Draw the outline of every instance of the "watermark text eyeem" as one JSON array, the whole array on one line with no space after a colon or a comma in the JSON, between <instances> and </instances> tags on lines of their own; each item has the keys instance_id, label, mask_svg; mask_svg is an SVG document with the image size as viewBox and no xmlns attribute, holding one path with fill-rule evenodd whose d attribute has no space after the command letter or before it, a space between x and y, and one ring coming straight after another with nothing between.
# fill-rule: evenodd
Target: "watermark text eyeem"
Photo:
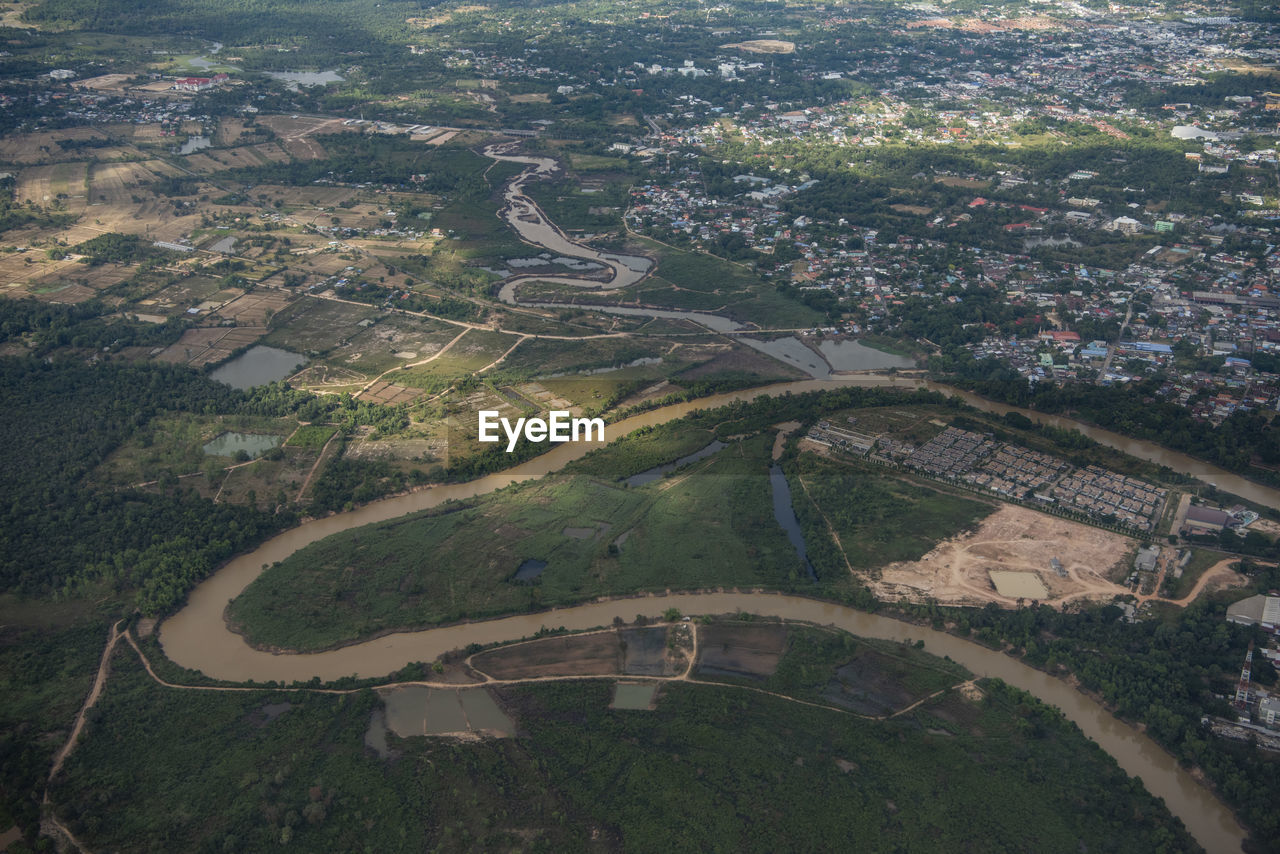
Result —
<instances>
[{"instance_id":1,"label":"watermark text eyeem","mask_svg":"<svg viewBox=\"0 0 1280 854\"><path fill-rule=\"evenodd\" d=\"M550 442L557 443L605 440L605 421L601 418L573 417L569 411L555 410L549 411L547 419L537 417L516 419L514 424L495 410L479 410L478 437L480 442L492 443L502 441L498 428L506 436L508 453L513 452L521 435L528 441L535 443Z\"/></svg>"}]
</instances>

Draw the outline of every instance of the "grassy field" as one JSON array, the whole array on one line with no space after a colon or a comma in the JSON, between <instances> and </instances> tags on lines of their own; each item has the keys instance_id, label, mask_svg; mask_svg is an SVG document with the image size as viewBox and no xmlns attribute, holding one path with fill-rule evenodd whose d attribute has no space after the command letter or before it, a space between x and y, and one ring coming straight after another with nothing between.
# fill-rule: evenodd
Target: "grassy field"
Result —
<instances>
[{"instance_id":1,"label":"grassy field","mask_svg":"<svg viewBox=\"0 0 1280 854\"><path fill-rule=\"evenodd\" d=\"M299 428L287 441L288 446L294 447L320 449L333 436L337 428L324 425L306 425Z\"/></svg>"},{"instance_id":2,"label":"grassy field","mask_svg":"<svg viewBox=\"0 0 1280 854\"><path fill-rule=\"evenodd\" d=\"M341 533L302 550L263 574L230 607L231 620L255 643L297 649L318 649L387 629L420 626L655 589L742 585L789 586L803 573L793 550L773 518L767 471L772 438L763 436L729 446L711 458L645 487L630 488L584 475L560 476L510 488L464 505ZM549 565L535 584L513 580L518 567L527 559L543 560ZM565 533L566 529L595 529L583 539ZM637 454L627 460L635 466L647 461Z\"/></svg>"},{"instance_id":3,"label":"grassy field","mask_svg":"<svg viewBox=\"0 0 1280 854\"><path fill-rule=\"evenodd\" d=\"M565 472L581 473L609 480L618 480L672 461L693 453L709 444L714 438L711 431L692 425L683 419L654 427L643 428L612 442L606 447L593 451L581 459L570 463Z\"/></svg>"},{"instance_id":4,"label":"grassy field","mask_svg":"<svg viewBox=\"0 0 1280 854\"><path fill-rule=\"evenodd\" d=\"M497 360L518 341L517 337L509 334L476 330L468 330L465 336L439 357L428 363L398 371L386 378L401 385L430 390L437 390L446 386L452 381L471 375Z\"/></svg>"},{"instance_id":5,"label":"grassy field","mask_svg":"<svg viewBox=\"0 0 1280 854\"><path fill-rule=\"evenodd\" d=\"M571 341L539 339L525 341L518 350L519 358L495 370L495 375L504 381L511 381L561 373L578 373L584 371L619 367L639 359L659 359L670 350L670 344L663 341L625 338L608 338L583 341Z\"/></svg>"},{"instance_id":6,"label":"grassy field","mask_svg":"<svg viewBox=\"0 0 1280 854\"><path fill-rule=\"evenodd\" d=\"M991 504L951 495L890 475L871 465L830 461L814 454L802 454L787 471L793 482L793 501L810 545L811 556L820 574L847 572L843 559L855 570L870 570L891 562L918 559L942 540L966 530L995 509ZM835 530L844 558L815 545L832 543L827 526Z\"/></svg>"},{"instance_id":7,"label":"grassy field","mask_svg":"<svg viewBox=\"0 0 1280 854\"><path fill-rule=\"evenodd\" d=\"M343 697L285 692L212 693L166 689L150 681L127 646L117 653L111 678L83 741L52 789L52 800L62 820L93 850L176 851L258 851L285 845L304 851L629 850L825 850L856 838L860 850L941 852L981 850L1092 851L1190 850L1191 842L1166 810L1056 711L997 683L982 683L983 700L947 694L894 721L876 722L739 688L675 683L662 689L654 711L610 710L612 681L558 682L501 689L494 696L518 724L518 737L471 742L388 735L386 759L365 747L365 734L383 705L372 691ZM834 677L839 654L796 661L819 683ZM947 672L950 664L908 652L913 669ZM840 635L833 642L860 652L863 642Z\"/></svg>"},{"instance_id":8,"label":"grassy field","mask_svg":"<svg viewBox=\"0 0 1280 854\"><path fill-rule=\"evenodd\" d=\"M232 464L230 457L214 457L204 453L203 446L223 432L236 431L287 436L297 424L293 419L249 416L206 416L185 414L157 418L139 435L122 444L95 472L95 477L104 484L119 486L155 480L168 474L177 475L199 472Z\"/></svg>"},{"instance_id":9,"label":"grassy field","mask_svg":"<svg viewBox=\"0 0 1280 854\"><path fill-rule=\"evenodd\" d=\"M1221 553L1199 549L1193 549L1191 559L1177 580L1170 578L1166 583L1168 598L1179 599L1189 595L1204 572L1228 556Z\"/></svg>"}]
</instances>

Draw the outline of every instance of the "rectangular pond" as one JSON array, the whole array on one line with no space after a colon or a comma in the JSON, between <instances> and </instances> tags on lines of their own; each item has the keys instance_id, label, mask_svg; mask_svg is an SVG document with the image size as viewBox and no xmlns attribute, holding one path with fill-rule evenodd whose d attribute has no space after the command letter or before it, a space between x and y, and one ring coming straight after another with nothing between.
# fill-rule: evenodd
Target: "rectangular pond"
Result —
<instances>
[{"instance_id":1,"label":"rectangular pond","mask_svg":"<svg viewBox=\"0 0 1280 854\"><path fill-rule=\"evenodd\" d=\"M228 384L237 389L245 390L287 378L308 361L304 356L284 350L259 344L251 348L239 356L214 370L210 375L212 379Z\"/></svg>"},{"instance_id":2,"label":"rectangular pond","mask_svg":"<svg viewBox=\"0 0 1280 854\"><path fill-rule=\"evenodd\" d=\"M423 686L410 685L381 691L384 702L387 728L402 738L427 735L442 735L472 732L501 737L514 734L515 724L500 708L489 693L484 688L430 688Z\"/></svg>"},{"instance_id":3,"label":"rectangular pond","mask_svg":"<svg viewBox=\"0 0 1280 854\"><path fill-rule=\"evenodd\" d=\"M658 687L658 683L626 683L620 682L616 684L613 702L610 708L630 710L652 710L654 706L654 700Z\"/></svg>"},{"instance_id":4,"label":"rectangular pond","mask_svg":"<svg viewBox=\"0 0 1280 854\"><path fill-rule=\"evenodd\" d=\"M256 458L283 443L283 437L276 435L245 433L229 431L221 434L211 441L202 446L203 453L212 456L234 456L240 451L245 451L250 458Z\"/></svg>"}]
</instances>

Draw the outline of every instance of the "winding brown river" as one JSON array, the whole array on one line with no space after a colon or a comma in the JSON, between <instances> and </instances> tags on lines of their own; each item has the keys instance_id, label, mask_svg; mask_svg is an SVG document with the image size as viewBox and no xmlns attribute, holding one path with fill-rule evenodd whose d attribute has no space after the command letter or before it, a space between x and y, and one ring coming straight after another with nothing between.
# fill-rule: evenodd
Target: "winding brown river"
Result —
<instances>
[{"instance_id":1,"label":"winding brown river","mask_svg":"<svg viewBox=\"0 0 1280 854\"><path fill-rule=\"evenodd\" d=\"M1159 746L1066 683L1027 666L1006 655L940 632L814 600L769 593L690 593L591 603L554 611L389 635L318 654L275 654L255 649L226 627L225 606L269 565L330 534L435 506L447 500L470 498L553 472L600 444L561 444L541 456L502 472L465 484L439 486L379 501L346 513L312 521L274 537L253 552L235 558L194 590L185 608L162 624L159 637L166 654L176 663L222 680L245 681L332 679L352 675L369 678L386 675L414 661L430 661L445 652L475 643L488 644L528 637L544 626L583 629L610 624L614 617L656 616L670 606L693 614L742 611L836 626L855 634L891 640L922 639L933 654L950 656L978 675L998 677L1054 705L1167 804L1210 852L1239 852L1244 834L1230 812ZM618 437L642 426L665 423L694 411L766 394L795 393L847 386L926 387L956 393L948 387L886 376L846 375L735 392L657 409L610 425L606 437ZM1280 494L1204 463L1156 446L1058 418L1020 410L1032 418L1075 429L1131 454L1212 480L1220 487L1271 506L1280 506ZM1014 409L967 395L960 395L980 409L1000 413Z\"/></svg>"}]
</instances>

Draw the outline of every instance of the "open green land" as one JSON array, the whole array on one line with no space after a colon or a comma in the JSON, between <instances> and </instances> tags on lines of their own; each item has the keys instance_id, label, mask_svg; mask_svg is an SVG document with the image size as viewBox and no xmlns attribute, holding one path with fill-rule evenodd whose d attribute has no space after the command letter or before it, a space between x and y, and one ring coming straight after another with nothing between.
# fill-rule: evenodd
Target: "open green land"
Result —
<instances>
[{"instance_id":1,"label":"open green land","mask_svg":"<svg viewBox=\"0 0 1280 854\"><path fill-rule=\"evenodd\" d=\"M558 476L506 489L458 507L444 507L405 519L347 531L309 546L269 569L231 604L230 618L252 643L295 649L316 649L356 639L381 630L426 625L668 587L695 588L728 585L792 586L802 574L798 559L772 515L768 465L771 437L762 436L735 444L669 478L636 488L583 475ZM534 584L513 578L521 564L532 558L549 564ZM566 529L595 529L582 539L565 533Z\"/></svg>"},{"instance_id":2,"label":"open green land","mask_svg":"<svg viewBox=\"0 0 1280 854\"><path fill-rule=\"evenodd\" d=\"M459 341L437 357L423 364L405 368L387 376L387 380L403 385L430 390L438 390L449 385L453 381L462 379L499 360L520 339L509 334L469 329Z\"/></svg>"},{"instance_id":3,"label":"open green land","mask_svg":"<svg viewBox=\"0 0 1280 854\"><path fill-rule=\"evenodd\" d=\"M1192 850L1193 844L1175 818L1056 711L1000 684L983 682L981 700L949 692L892 721L869 721L835 708L820 708L736 687L673 683L662 688L653 711L610 710L613 685L608 680L515 686L492 692L517 725L516 738L475 741L387 735L384 757L365 745L383 704L371 690L340 697L304 692L199 692L165 688L149 679L129 647L121 647L89 729L50 791L60 818L92 850L189 851L333 850L354 851L590 850L667 851L675 849L757 851L829 849L854 838L864 851L1076 851ZM862 640L816 632L830 651L812 650L807 681L823 682L865 653ZM954 666L919 652L868 648L877 654L910 657L904 679L961 676ZM794 644L787 657L810 654Z\"/></svg>"},{"instance_id":4,"label":"open green land","mask_svg":"<svg viewBox=\"0 0 1280 854\"><path fill-rule=\"evenodd\" d=\"M789 468L794 479L793 500L809 546L810 556L820 573L843 570L845 558L855 570L870 570L892 562L918 559L944 539L970 528L997 508L993 503L956 496L891 474L872 465L847 461L834 461L812 454L801 454ZM843 559L829 533L832 529L840 541Z\"/></svg>"},{"instance_id":5,"label":"open green land","mask_svg":"<svg viewBox=\"0 0 1280 854\"><path fill-rule=\"evenodd\" d=\"M566 472L587 474L610 480L618 480L692 454L711 443L714 437L711 431L683 419L662 425L641 428L612 442L606 447L595 450L566 467Z\"/></svg>"}]
</instances>

